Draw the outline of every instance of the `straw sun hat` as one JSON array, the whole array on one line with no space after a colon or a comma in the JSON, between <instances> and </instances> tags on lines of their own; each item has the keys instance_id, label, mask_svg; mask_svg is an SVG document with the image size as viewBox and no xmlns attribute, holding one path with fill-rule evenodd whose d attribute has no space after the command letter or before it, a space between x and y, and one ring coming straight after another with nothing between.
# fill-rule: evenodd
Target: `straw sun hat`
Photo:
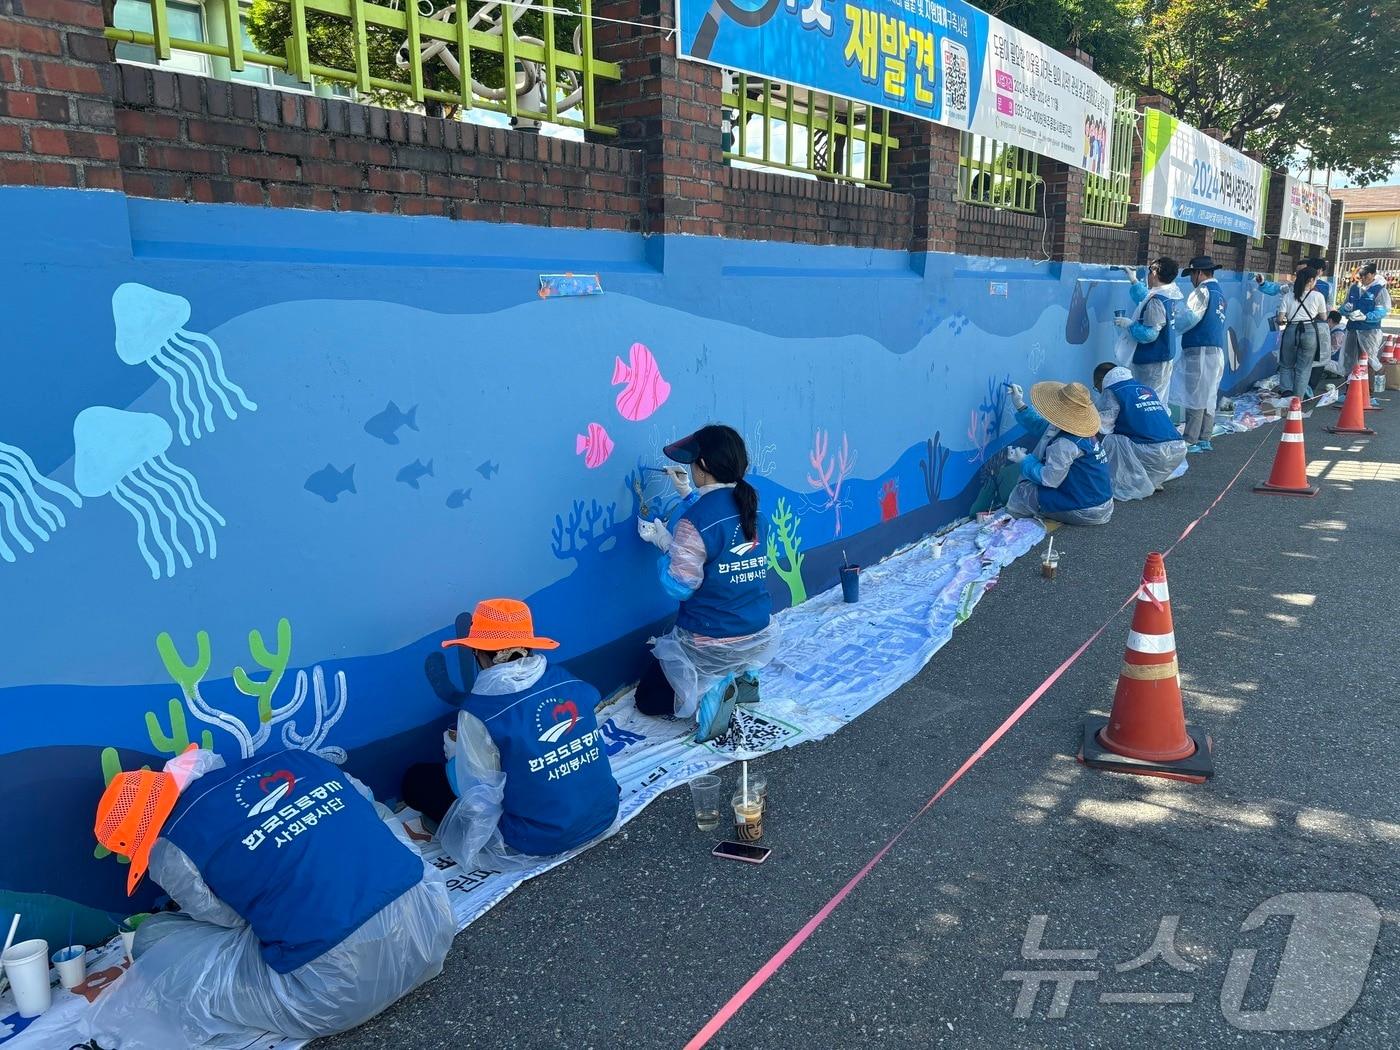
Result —
<instances>
[{"instance_id":1,"label":"straw sun hat","mask_svg":"<svg viewBox=\"0 0 1400 1050\"><path fill-rule=\"evenodd\" d=\"M1067 384L1053 381L1035 383L1030 389L1030 399L1035 409L1052 424L1061 430L1080 437L1093 437L1100 429L1100 417L1088 390L1083 384L1076 382Z\"/></svg>"}]
</instances>

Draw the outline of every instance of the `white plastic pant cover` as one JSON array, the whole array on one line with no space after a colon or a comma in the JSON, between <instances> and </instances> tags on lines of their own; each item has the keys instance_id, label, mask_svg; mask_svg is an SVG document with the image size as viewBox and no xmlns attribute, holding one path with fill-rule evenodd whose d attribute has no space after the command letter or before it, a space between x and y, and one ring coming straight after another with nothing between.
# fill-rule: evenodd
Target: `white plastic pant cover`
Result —
<instances>
[{"instance_id":1,"label":"white plastic pant cover","mask_svg":"<svg viewBox=\"0 0 1400 1050\"><path fill-rule=\"evenodd\" d=\"M1114 498L1120 501L1143 499L1153 494L1180 466L1186 455L1186 443L1182 441L1140 444L1121 434L1108 434L1101 441L1109 462Z\"/></svg>"},{"instance_id":2,"label":"white plastic pant cover","mask_svg":"<svg viewBox=\"0 0 1400 1050\"><path fill-rule=\"evenodd\" d=\"M1219 388L1224 372L1225 355L1223 349L1218 347L1194 347L1183 349L1172 375L1170 387L1170 402L1187 410L1216 412Z\"/></svg>"},{"instance_id":3,"label":"white plastic pant cover","mask_svg":"<svg viewBox=\"0 0 1400 1050\"><path fill-rule=\"evenodd\" d=\"M356 1027L440 972L456 926L442 874L426 863L424 879L365 923L331 951L284 975L264 963L257 937L248 925L230 928L193 920L181 914L159 914L140 925L134 948L135 964L99 998L86 1019L85 1035L121 1050L169 1050L176 1047L243 1048L260 1032L269 1031L294 1039L308 1039Z\"/></svg>"},{"instance_id":4,"label":"white plastic pant cover","mask_svg":"<svg viewBox=\"0 0 1400 1050\"><path fill-rule=\"evenodd\" d=\"M1129 367L1135 380L1151 389L1163 400L1170 387L1175 362L1171 361L1141 364L1130 364Z\"/></svg>"},{"instance_id":5,"label":"white plastic pant cover","mask_svg":"<svg viewBox=\"0 0 1400 1050\"><path fill-rule=\"evenodd\" d=\"M1113 499L1094 507L1050 512L1043 511L1039 504L1039 487L1031 480L1021 480L1013 489L1007 502L1006 510L1017 518L1039 517L1077 525L1104 525L1111 519L1113 508Z\"/></svg>"},{"instance_id":6,"label":"white plastic pant cover","mask_svg":"<svg viewBox=\"0 0 1400 1050\"><path fill-rule=\"evenodd\" d=\"M771 621L766 628L752 635L734 639L705 639L677 626L656 641L652 650L676 695L675 716L682 718L693 717L701 698L727 677L760 670L769 664L778 651L780 632L776 621Z\"/></svg>"}]
</instances>

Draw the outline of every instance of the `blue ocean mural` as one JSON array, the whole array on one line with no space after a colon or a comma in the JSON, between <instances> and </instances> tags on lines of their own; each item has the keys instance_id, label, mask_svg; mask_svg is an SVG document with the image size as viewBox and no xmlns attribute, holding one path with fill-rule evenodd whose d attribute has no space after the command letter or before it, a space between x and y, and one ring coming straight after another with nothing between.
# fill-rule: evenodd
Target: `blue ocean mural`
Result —
<instances>
[{"instance_id":1,"label":"blue ocean mural","mask_svg":"<svg viewBox=\"0 0 1400 1050\"><path fill-rule=\"evenodd\" d=\"M997 503L1004 449L1018 437L1004 384L1079 378L1114 353L1113 311L1131 306L1121 272L1105 267L689 238L650 239L625 234L153 202L93 191L0 190L0 210L15 218L0 271L12 295L0 386L0 685L0 779L12 849L0 854L0 890L64 931L72 913L92 938L150 899L126 900L119 860L93 848L92 814L106 779L202 742L232 756L280 746L316 749L392 799L404 766L440 752L439 733L458 691L438 651L464 611L486 596L525 597L574 668L608 693L634 677L646 643L674 609L655 583L654 550L636 538L636 517L666 516L675 499L660 467L662 445L709 421L725 421L745 433L770 535L771 585L780 607L832 586L842 556L868 563L971 510ZM1271 370L1270 338L1255 288L1225 274L1235 340L1226 391ZM539 297L541 273L598 272L604 294Z\"/></svg>"}]
</instances>

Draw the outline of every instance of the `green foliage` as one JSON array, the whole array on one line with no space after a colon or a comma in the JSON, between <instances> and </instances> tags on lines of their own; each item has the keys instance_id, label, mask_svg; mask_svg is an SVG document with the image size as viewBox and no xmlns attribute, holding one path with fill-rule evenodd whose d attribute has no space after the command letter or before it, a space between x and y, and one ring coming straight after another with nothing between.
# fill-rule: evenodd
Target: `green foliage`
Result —
<instances>
[{"instance_id":1,"label":"green foliage","mask_svg":"<svg viewBox=\"0 0 1400 1050\"><path fill-rule=\"evenodd\" d=\"M1058 49L1077 47L1093 56L1095 71L1109 81L1118 81L1135 71L1139 61L1142 34L1138 5L1130 0L993 0L988 4L978 4L992 15Z\"/></svg>"},{"instance_id":2,"label":"green foliage","mask_svg":"<svg viewBox=\"0 0 1400 1050\"><path fill-rule=\"evenodd\" d=\"M785 499L780 497L777 502L776 510L771 517L772 527L767 534L767 554L769 566L784 580L790 592L791 604L795 606L808 600L801 569L806 557L800 551L801 539L798 533L801 518L795 518ZM779 553L777 544L780 540L787 563L786 569L779 562Z\"/></svg>"},{"instance_id":3,"label":"green foliage","mask_svg":"<svg viewBox=\"0 0 1400 1050\"><path fill-rule=\"evenodd\" d=\"M268 649L258 629L251 630L249 636L249 649L255 661L270 673L262 682L254 681L240 665L233 669L233 680L239 692L258 699L258 718L261 723L268 723L272 716L272 698L285 673L291 653L291 627L287 618L280 618L277 627L277 650L272 652Z\"/></svg>"},{"instance_id":4,"label":"green foliage","mask_svg":"<svg viewBox=\"0 0 1400 1050\"><path fill-rule=\"evenodd\" d=\"M353 25L350 19L308 10L306 17L310 62L349 72L356 72ZM248 34L263 53L280 56L286 54L286 43L292 35L292 12L288 0L255 0L247 17ZM370 23L367 28L367 52L371 76L409 85L408 69L396 66L395 55L405 39L403 33ZM501 88L504 81L501 55L473 48L470 71L474 80L491 88ZM424 63L424 87L450 93L460 92L460 82L438 58ZM514 23L515 36L542 40L545 34L544 15L533 9L524 12ZM555 15L554 31L555 46L571 51L573 34L580 21L577 15ZM371 91L371 100L380 105L398 106L411 105L411 101L398 92ZM578 9L577 0L552 1L555 9ZM471 1L467 8L474 16L485 4ZM489 27L489 19L480 19L474 27L485 32ZM510 8L495 7L491 19ZM436 0L439 8L447 6L442 0Z\"/></svg>"},{"instance_id":5,"label":"green foliage","mask_svg":"<svg viewBox=\"0 0 1400 1050\"><path fill-rule=\"evenodd\" d=\"M1269 164L1280 167L1309 160L1317 170L1335 169L1363 182L1380 178L1400 159L1400 79L1392 74L1400 67L1400 36L1394 30L1400 18L1400 0L1341 0L1326 4L1303 4L1282 0L1250 0L1241 4L1223 4L1215 0L1147 0L1142 15L1146 47L1141 61L1126 81L1138 90L1171 98L1177 116L1196 127L1222 129L1230 146L1258 150Z\"/></svg>"}]
</instances>

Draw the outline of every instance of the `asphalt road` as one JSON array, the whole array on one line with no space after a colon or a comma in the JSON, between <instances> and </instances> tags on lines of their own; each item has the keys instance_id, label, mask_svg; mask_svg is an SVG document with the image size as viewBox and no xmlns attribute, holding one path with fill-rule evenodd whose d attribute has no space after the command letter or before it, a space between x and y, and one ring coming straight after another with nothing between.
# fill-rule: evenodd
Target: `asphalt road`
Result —
<instances>
[{"instance_id":1,"label":"asphalt road","mask_svg":"<svg viewBox=\"0 0 1400 1050\"><path fill-rule=\"evenodd\" d=\"M927 814L710 1044L731 1047L1017 1047L1266 1046L1389 1048L1400 1045L1400 811L1396 761L1400 586L1400 397L1391 397L1376 438L1342 442L1320 431L1336 414L1325 408L1306 424L1308 452L1323 491L1313 500L1252 494L1271 466L1278 428L1223 439L1161 496L1119 507L1109 527L1059 530L1060 579L1042 582L1034 558L1017 562L919 677L834 737L764 759L770 785L769 862L759 868L710 858L713 836L695 832L685 789L663 797L618 836L521 889L458 937L442 976L362 1028L316 1047L679 1047L893 835L1013 708L1096 628L1137 584L1146 552L1169 546L1264 441L1264 447L1235 488L1167 561L1188 718L1214 735L1217 777L1204 786L1090 771L1074 761L1081 717L1110 705L1129 621L1125 613L988 755ZM1047 983L1019 1019L1020 971L1078 972L1059 1018ZM1175 917L1177 957L1120 971ZM1250 912L1279 894L1334 894L1283 898L1242 933ZM1170 993L1187 1002L1129 1002L1113 996ZM1372 958L1369 949L1375 911L1383 918ZM1034 916L1045 916L1043 936L1026 936ZM1080 952L1077 958L1039 956L1036 949ZM1358 1003L1349 978L1366 973Z\"/></svg>"}]
</instances>

